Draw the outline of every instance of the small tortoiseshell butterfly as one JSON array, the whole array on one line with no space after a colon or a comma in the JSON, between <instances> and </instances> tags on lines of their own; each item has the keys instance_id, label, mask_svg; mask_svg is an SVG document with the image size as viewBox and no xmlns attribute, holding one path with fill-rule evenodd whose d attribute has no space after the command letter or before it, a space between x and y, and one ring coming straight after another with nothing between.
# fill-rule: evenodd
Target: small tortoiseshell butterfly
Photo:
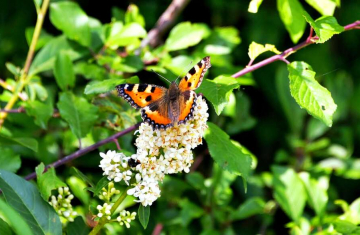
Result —
<instances>
[{"instance_id":1,"label":"small tortoiseshell butterfly","mask_svg":"<svg viewBox=\"0 0 360 235\"><path fill-rule=\"evenodd\" d=\"M160 86L144 84L121 84L116 87L119 95L129 102L134 108L141 109L141 115L143 120L151 125L155 129L165 129L175 125L184 123L192 118L195 105L195 99L197 96L193 90L197 89L201 84L204 75L207 69L211 67L209 55L199 62L183 77L178 85L177 85L175 81L171 82L169 89Z\"/></svg>"}]
</instances>

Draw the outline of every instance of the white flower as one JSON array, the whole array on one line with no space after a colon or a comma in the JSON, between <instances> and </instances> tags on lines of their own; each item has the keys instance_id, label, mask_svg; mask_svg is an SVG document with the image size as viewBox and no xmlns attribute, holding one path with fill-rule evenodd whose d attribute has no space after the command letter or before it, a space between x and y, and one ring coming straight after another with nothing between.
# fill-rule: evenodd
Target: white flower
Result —
<instances>
[{"instance_id":1,"label":"white flower","mask_svg":"<svg viewBox=\"0 0 360 235\"><path fill-rule=\"evenodd\" d=\"M172 127L165 130L154 130L151 126L146 123L142 123L136 132L138 135L135 144L137 148L137 153L128 158L124 154L113 151L109 151L105 154L99 153L102 158L100 165L108 179L117 182L123 181L128 185L132 187L127 191L127 195L132 195L138 199L134 201L141 202L143 206L151 205L160 195L159 182L163 181L165 174L172 174L182 172L188 173L193 162L193 157L192 150L202 143L202 136L207 127L206 123L209 115L207 114L208 107L204 99L200 96L197 96L192 119L183 124ZM128 226L122 218L120 224L123 223ZM130 157L133 163L129 165ZM134 175L135 179L131 181Z\"/></svg>"}]
</instances>

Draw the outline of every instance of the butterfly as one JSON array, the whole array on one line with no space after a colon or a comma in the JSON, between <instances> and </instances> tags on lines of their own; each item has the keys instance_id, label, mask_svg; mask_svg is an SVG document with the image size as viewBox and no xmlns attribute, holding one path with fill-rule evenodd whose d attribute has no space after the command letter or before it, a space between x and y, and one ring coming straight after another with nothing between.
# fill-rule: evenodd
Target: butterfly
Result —
<instances>
[{"instance_id":1,"label":"butterfly","mask_svg":"<svg viewBox=\"0 0 360 235\"><path fill-rule=\"evenodd\" d=\"M199 62L181 79L179 84L176 84L176 81L171 82L169 89L161 86L146 84L121 84L116 87L118 94L130 103L130 105L137 109L141 109L141 116L144 122L148 123L155 129L163 129L185 123L193 117L194 108L196 105L197 94L193 91L201 85L205 72L211 67L209 55Z\"/></svg>"}]
</instances>

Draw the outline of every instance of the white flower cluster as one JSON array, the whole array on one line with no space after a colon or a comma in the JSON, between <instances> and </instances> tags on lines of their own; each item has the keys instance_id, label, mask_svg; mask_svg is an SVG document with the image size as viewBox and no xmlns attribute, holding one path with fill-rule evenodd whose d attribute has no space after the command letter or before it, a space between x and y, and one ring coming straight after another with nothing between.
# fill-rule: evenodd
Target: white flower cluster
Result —
<instances>
[{"instance_id":1,"label":"white flower cluster","mask_svg":"<svg viewBox=\"0 0 360 235\"><path fill-rule=\"evenodd\" d=\"M67 224L67 222L73 222L75 217L78 215L76 211L74 211L72 205L71 206L71 201L74 197L74 195L70 193L69 188L67 187L62 187L58 188L58 195L56 198L53 194L49 203L55 210L59 216L61 220L62 224Z\"/></svg>"},{"instance_id":2,"label":"white flower cluster","mask_svg":"<svg viewBox=\"0 0 360 235\"><path fill-rule=\"evenodd\" d=\"M206 123L209 115L207 114L208 107L202 96L197 96L192 119L183 124L168 128L165 130L154 130L148 123L142 123L138 131L139 134L135 143L137 147L137 153L128 158L124 154L113 151L108 151L107 154L99 153L102 158L100 165L108 179L117 182L122 180L127 184L132 187L127 191L128 195L133 195L139 199L135 201L142 203L143 206L151 205L160 196L159 181L162 182L165 174L171 174L178 173L183 171L188 173L193 162L193 158L192 149L202 143L202 136L207 127Z\"/></svg>"}]
</instances>

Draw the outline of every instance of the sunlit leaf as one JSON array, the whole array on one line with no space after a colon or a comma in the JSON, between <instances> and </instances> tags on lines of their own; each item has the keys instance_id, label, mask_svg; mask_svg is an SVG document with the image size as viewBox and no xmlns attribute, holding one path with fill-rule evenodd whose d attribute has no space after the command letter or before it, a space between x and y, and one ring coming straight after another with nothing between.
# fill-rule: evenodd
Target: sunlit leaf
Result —
<instances>
[{"instance_id":1,"label":"sunlit leaf","mask_svg":"<svg viewBox=\"0 0 360 235\"><path fill-rule=\"evenodd\" d=\"M74 40L78 42L84 46L90 46L91 42L91 33L89 25L89 19L85 12L83 11L77 3L69 1L63 1L61 2L54 2L50 4L50 19L54 26L60 30L63 31L66 36L70 39Z\"/></svg>"},{"instance_id":2,"label":"sunlit leaf","mask_svg":"<svg viewBox=\"0 0 360 235\"><path fill-rule=\"evenodd\" d=\"M319 84L315 79L315 73L310 66L304 62L295 61L288 65L289 76L290 82L290 90L291 94L299 105L303 108L307 110L308 113L324 122L328 126L332 126L332 118L337 106L334 102L329 91L324 87Z\"/></svg>"},{"instance_id":3,"label":"sunlit leaf","mask_svg":"<svg viewBox=\"0 0 360 235\"><path fill-rule=\"evenodd\" d=\"M325 16L332 16L334 13L335 9L337 5L336 0L307 0L305 1L320 13Z\"/></svg>"},{"instance_id":4,"label":"sunlit leaf","mask_svg":"<svg viewBox=\"0 0 360 235\"><path fill-rule=\"evenodd\" d=\"M340 26L337 22L336 18L331 16L324 16L314 21L309 14L305 11L303 13L306 20L314 30L319 38L319 40L316 40L316 43L323 43L330 39L334 34L338 34L344 31L344 27Z\"/></svg>"},{"instance_id":5,"label":"sunlit leaf","mask_svg":"<svg viewBox=\"0 0 360 235\"><path fill-rule=\"evenodd\" d=\"M189 22L182 22L175 26L170 32L170 34L165 43L165 46L166 50L170 51L174 51L184 49L193 46L197 44L203 39L207 32L205 28L200 24L193 24Z\"/></svg>"},{"instance_id":6,"label":"sunlit leaf","mask_svg":"<svg viewBox=\"0 0 360 235\"><path fill-rule=\"evenodd\" d=\"M269 44L265 44L265 46L261 44L259 44L253 41L250 45L248 54L251 60L255 60L259 55L265 52L270 51L276 54L280 54L281 52L276 49L275 45Z\"/></svg>"},{"instance_id":7,"label":"sunlit leaf","mask_svg":"<svg viewBox=\"0 0 360 235\"><path fill-rule=\"evenodd\" d=\"M274 197L280 206L293 221L298 222L302 215L305 205L307 197L305 189L302 182L300 178L294 170L290 168L283 167L277 166L273 166L272 170L274 174Z\"/></svg>"},{"instance_id":8,"label":"sunlit leaf","mask_svg":"<svg viewBox=\"0 0 360 235\"><path fill-rule=\"evenodd\" d=\"M260 6L263 0L251 0L250 4L249 2L248 12L253 13L257 13Z\"/></svg>"},{"instance_id":9,"label":"sunlit leaf","mask_svg":"<svg viewBox=\"0 0 360 235\"><path fill-rule=\"evenodd\" d=\"M214 107L217 114L218 115L220 115L223 110L228 102L229 102L229 98L232 91L240 86L237 82L236 79L229 76L223 76L221 75L212 80L206 79L204 79L201 85L197 90L198 93L202 93L212 104Z\"/></svg>"},{"instance_id":10,"label":"sunlit leaf","mask_svg":"<svg viewBox=\"0 0 360 235\"><path fill-rule=\"evenodd\" d=\"M49 168L45 173L44 171L45 167L43 163L40 164L40 165L35 168L36 169L37 179L37 184L39 188L39 190L44 200L48 200L51 194L51 190L57 189L61 187L67 187L67 185L59 179L56 175L55 170L53 167Z\"/></svg>"},{"instance_id":11,"label":"sunlit leaf","mask_svg":"<svg viewBox=\"0 0 360 235\"><path fill-rule=\"evenodd\" d=\"M145 22L144 17L140 14L139 9L135 4L130 4L127 9L127 10L125 14L125 24L128 24L134 22L139 24L143 27L145 27Z\"/></svg>"},{"instance_id":12,"label":"sunlit leaf","mask_svg":"<svg viewBox=\"0 0 360 235\"><path fill-rule=\"evenodd\" d=\"M293 43L297 43L302 36L304 32L306 24L305 19L304 21L302 12L304 11L302 6L298 0L277 0L277 6L280 16L280 17L289 33Z\"/></svg>"},{"instance_id":13,"label":"sunlit leaf","mask_svg":"<svg viewBox=\"0 0 360 235\"><path fill-rule=\"evenodd\" d=\"M310 205L315 211L317 216L321 217L324 216L325 211L328 200L327 190L328 190L329 179L326 177L319 178L318 180L314 179L310 177L309 173L305 172L303 172L299 174L299 175L303 182L308 196L308 201Z\"/></svg>"}]
</instances>

